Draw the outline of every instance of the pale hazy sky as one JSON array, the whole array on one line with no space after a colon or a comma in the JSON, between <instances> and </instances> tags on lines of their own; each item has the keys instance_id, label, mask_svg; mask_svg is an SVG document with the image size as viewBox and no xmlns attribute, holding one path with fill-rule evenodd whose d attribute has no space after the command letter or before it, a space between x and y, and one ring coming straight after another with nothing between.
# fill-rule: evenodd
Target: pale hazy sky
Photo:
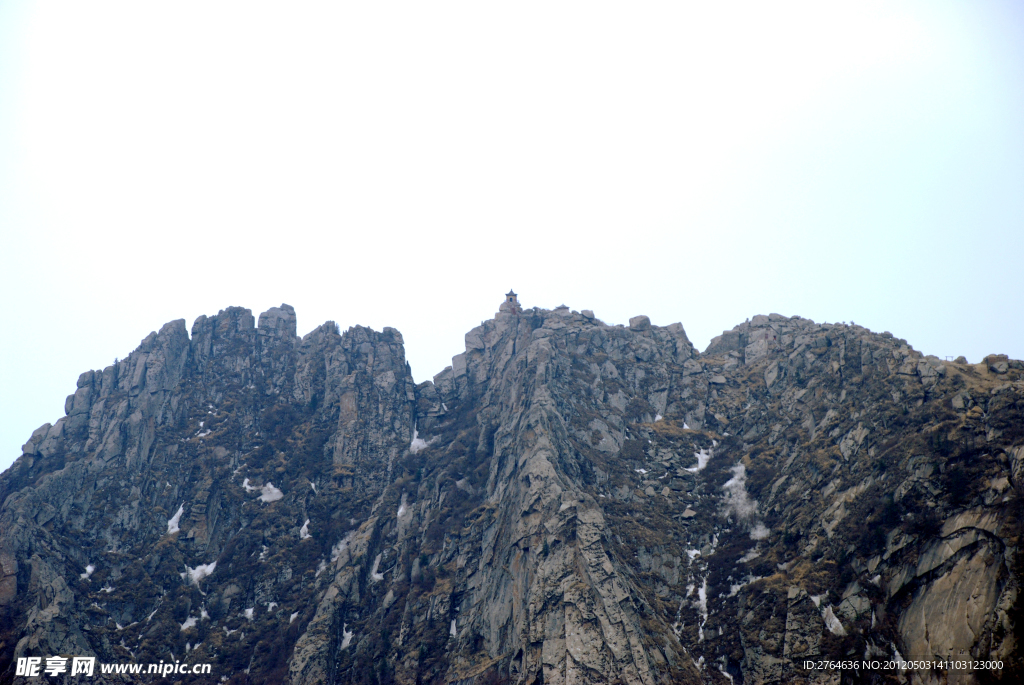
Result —
<instances>
[{"instance_id":1,"label":"pale hazy sky","mask_svg":"<svg viewBox=\"0 0 1024 685\"><path fill-rule=\"evenodd\" d=\"M463 349L463 333L494 313L510 286L528 306L589 308L610 324L644 312L658 325L681 321L697 346L754 314L774 312L889 330L925 353L980 358L993 351L1024 358L1024 4L1017 2L603 2L165 3L161 2L0 2L0 464L6 469L36 426L57 420L80 372L123 358L162 323L240 305L258 312L286 301L297 309L301 334L328 320L402 330L415 379L429 379Z\"/></svg>"}]
</instances>

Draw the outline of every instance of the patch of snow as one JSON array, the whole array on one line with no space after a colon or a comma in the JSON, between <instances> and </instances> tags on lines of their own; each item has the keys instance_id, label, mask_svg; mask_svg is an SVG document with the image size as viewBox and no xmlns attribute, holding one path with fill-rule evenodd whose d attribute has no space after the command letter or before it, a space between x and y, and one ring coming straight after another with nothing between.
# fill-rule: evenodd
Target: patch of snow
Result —
<instances>
[{"instance_id":1,"label":"patch of snow","mask_svg":"<svg viewBox=\"0 0 1024 685\"><path fill-rule=\"evenodd\" d=\"M763 522L759 521L750 531L750 537L754 540L762 540L767 538L770 534L770 529L765 526Z\"/></svg>"},{"instance_id":2,"label":"patch of snow","mask_svg":"<svg viewBox=\"0 0 1024 685\"><path fill-rule=\"evenodd\" d=\"M689 430L690 428L686 422L684 421L683 429L685 430Z\"/></svg>"},{"instance_id":3,"label":"patch of snow","mask_svg":"<svg viewBox=\"0 0 1024 685\"><path fill-rule=\"evenodd\" d=\"M405 513L407 509L406 504L406 495L407 494L403 493L400 505L397 512L397 518L401 518L404 513Z\"/></svg>"},{"instance_id":4,"label":"patch of snow","mask_svg":"<svg viewBox=\"0 0 1024 685\"><path fill-rule=\"evenodd\" d=\"M244 614L246 618L250 621L254 620L253 613L254 615L254 607L252 608L248 608L244 610Z\"/></svg>"},{"instance_id":5,"label":"patch of snow","mask_svg":"<svg viewBox=\"0 0 1024 685\"><path fill-rule=\"evenodd\" d=\"M200 421L199 423L199 427L202 428L203 428L204 424L204 421Z\"/></svg>"},{"instance_id":6,"label":"patch of snow","mask_svg":"<svg viewBox=\"0 0 1024 685\"><path fill-rule=\"evenodd\" d=\"M669 475L669 474L667 471L666 473L659 477L658 480L663 479Z\"/></svg>"},{"instance_id":7,"label":"patch of snow","mask_svg":"<svg viewBox=\"0 0 1024 685\"><path fill-rule=\"evenodd\" d=\"M820 604L822 597L822 595L809 595L809 597L812 601L815 604L816 608L820 608Z\"/></svg>"},{"instance_id":8,"label":"patch of snow","mask_svg":"<svg viewBox=\"0 0 1024 685\"><path fill-rule=\"evenodd\" d=\"M260 489L262 493L259 499L262 501L267 503L277 501L283 498L283 492L277 488L269 481Z\"/></svg>"},{"instance_id":9,"label":"patch of snow","mask_svg":"<svg viewBox=\"0 0 1024 685\"><path fill-rule=\"evenodd\" d=\"M689 559L689 565L693 565L692 564L695 558L701 554L700 550L694 549L690 549L686 551L686 553Z\"/></svg>"},{"instance_id":10,"label":"patch of snow","mask_svg":"<svg viewBox=\"0 0 1024 685\"><path fill-rule=\"evenodd\" d=\"M258 561L263 562L266 560L266 556L269 548L265 545L262 545L262 550L258 558Z\"/></svg>"},{"instance_id":11,"label":"patch of snow","mask_svg":"<svg viewBox=\"0 0 1024 685\"><path fill-rule=\"evenodd\" d=\"M115 625L117 630L119 631L123 630L124 627L122 625L115 621Z\"/></svg>"},{"instance_id":12,"label":"patch of snow","mask_svg":"<svg viewBox=\"0 0 1024 685\"><path fill-rule=\"evenodd\" d=\"M718 443L717 444L717 440L713 439L712 442L712 447L717 447Z\"/></svg>"},{"instance_id":13,"label":"patch of snow","mask_svg":"<svg viewBox=\"0 0 1024 685\"><path fill-rule=\"evenodd\" d=\"M108 594L114 591L115 589L108 582L104 587L99 590L102 592L104 592Z\"/></svg>"},{"instance_id":14,"label":"patch of snow","mask_svg":"<svg viewBox=\"0 0 1024 685\"><path fill-rule=\"evenodd\" d=\"M148 615L146 621L149 622L150 622L153 616L157 613L157 609L156 609Z\"/></svg>"},{"instance_id":15,"label":"patch of snow","mask_svg":"<svg viewBox=\"0 0 1024 685\"><path fill-rule=\"evenodd\" d=\"M340 649L343 650L347 648L350 644L354 633L350 631L347 631L347 623L343 623L343 640Z\"/></svg>"},{"instance_id":16,"label":"patch of snow","mask_svg":"<svg viewBox=\"0 0 1024 685\"><path fill-rule=\"evenodd\" d=\"M880 587L881 583L881 575L879 574L870 579L871 583L879 587Z\"/></svg>"},{"instance_id":17,"label":"patch of snow","mask_svg":"<svg viewBox=\"0 0 1024 685\"><path fill-rule=\"evenodd\" d=\"M183 503L176 512L167 522L167 533L168 535L179 532L179 526L180 518L183 513Z\"/></svg>"},{"instance_id":18,"label":"patch of snow","mask_svg":"<svg viewBox=\"0 0 1024 685\"><path fill-rule=\"evenodd\" d=\"M757 501L751 500L745 488L745 467L741 462L730 469L734 476L724 484L725 495L723 505L723 515L733 514L740 520L748 519L756 514L758 505Z\"/></svg>"},{"instance_id":19,"label":"patch of snow","mask_svg":"<svg viewBox=\"0 0 1024 685\"><path fill-rule=\"evenodd\" d=\"M635 472L639 473L642 475L644 475L648 473L647 469L639 468L634 470L636 471Z\"/></svg>"},{"instance_id":20,"label":"patch of snow","mask_svg":"<svg viewBox=\"0 0 1024 685\"><path fill-rule=\"evenodd\" d=\"M200 618L203 619L209 620L211 618L210 617L205 607L201 607L201 613Z\"/></svg>"},{"instance_id":21,"label":"patch of snow","mask_svg":"<svg viewBox=\"0 0 1024 685\"><path fill-rule=\"evenodd\" d=\"M428 447L428 443L422 439L418 437L418 430L414 427L413 437L409 449L411 453L415 454Z\"/></svg>"},{"instance_id":22,"label":"patch of snow","mask_svg":"<svg viewBox=\"0 0 1024 685\"><path fill-rule=\"evenodd\" d=\"M318 494L316 488L315 484L313 482L309 482L310 485L315 494Z\"/></svg>"},{"instance_id":23,"label":"patch of snow","mask_svg":"<svg viewBox=\"0 0 1024 685\"><path fill-rule=\"evenodd\" d=\"M755 558L760 557L760 552L756 546L750 550L739 559L739 563L747 563Z\"/></svg>"},{"instance_id":24,"label":"patch of snow","mask_svg":"<svg viewBox=\"0 0 1024 685\"><path fill-rule=\"evenodd\" d=\"M290 625L297 618L299 614L298 612L295 612L290 615L289 622Z\"/></svg>"},{"instance_id":25,"label":"patch of snow","mask_svg":"<svg viewBox=\"0 0 1024 685\"><path fill-rule=\"evenodd\" d=\"M378 582L384 579L383 573L377 573L378 567L382 557L382 553L380 553L376 556L371 573L371 577L373 581Z\"/></svg>"},{"instance_id":26,"label":"patch of snow","mask_svg":"<svg viewBox=\"0 0 1024 685\"><path fill-rule=\"evenodd\" d=\"M703 628L708 618L707 599L707 577L705 577L701 586L698 591L698 598L697 607L699 610L701 617L701 621L699 627L699 642L703 642L704 638L704 633Z\"/></svg>"},{"instance_id":27,"label":"patch of snow","mask_svg":"<svg viewBox=\"0 0 1024 685\"><path fill-rule=\"evenodd\" d=\"M200 438L208 436L211 432L209 429L206 429L202 431L197 433L196 436Z\"/></svg>"},{"instance_id":28,"label":"patch of snow","mask_svg":"<svg viewBox=\"0 0 1024 685\"><path fill-rule=\"evenodd\" d=\"M822 612L822 616L829 631L841 637L847 634L840 621L834 614L831 605L828 605Z\"/></svg>"},{"instance_id":29,"label":"patch of snow","mask_svg":"<svg viewBox=\"0 0 1024 685\"><path fill-rule=\"evenodd\" d=\"M89 563L85 568L85 572L79 575L82 580L89 580L90 577L95 570L95 566Z\"/></svg>"},{"instance_id":30,"label":"patch of snow","mask_svg":"<svg viewBox=\"0 0 1024 685\"><path fill-rule=\"evenodd\" d=\"M186 571L180 574L183 580L186 580L198 586L199 582L204 578L212 574L216 568L217 562L216 561L203 565L199 565L195 568L191 568L186 565Z\"/></svg>"},{"instance_id":31,"label":"patch of snow","mask_svg":"<svg viewBox=\"0 0 1024 685\"><path fill-rule=\"evenodd\" d=\"M701 471L706 467L708 462L713 455L713 450L706 450L702 448L699 452L694 452L694 457L698 460L696 466L684 469L689 472L694 473Z\"/></svg>"},{"instance_id":32,"label":"patch of snow","mask_svg":"<svg viewBox=\"0 0 1024 685\"><path fill-rule=\"evenodd\" d=\"M183 632L193 628L197 622L197 618L189 616L185 622L181 624L181 632Z\"/></svg>"},{"instance_id":33,"label":"patch of snow","mask_svg":"<svg viewBox=\"0 0 1024 685\"><path fill-rule=\"evenodd\" d=\"M268 613L272 612L278 605L278 604L279 603L271 601L273 602L268 603L267 608Z\"/></svg>"},{"instance_id":34,"label":"patch of snow","mask_svg":"<svg viewBox=\"0 0 1024 685\"><path fill-rule=\"evenodd\" d=\"M456 628L456 620L452 619L450 627L450 636L454 637L455 636L457 635Z\"/></svg>"},{"instance_id":35,"label":"patch of snow","mask_svg":"<svg viewBox=\"0 0 1024 685\"><path fill-rule=\"evenodd\" d=\"M658 414L656 414L654 421L657 422L662 420L663 419L662 415Z\"/></svg>"},{"instance_id":36,"label":"patch of snow","mask_svg":"<svg viewBox=\"0 0 1024 685\"><path fill-rule=\"evenodd\" d=\"M442 406L443 410L447 412L448 410L448 409L445 403L443 402L442 401Z\"/></svg>"},{"instance_id":37,"label":"patch of snow","mask_svg":"<svg viewBox=\"0 0 1024 685\"><path fill-rule=\"evenodd\" d=\"M327 563L325 560L321 560L314 577L319 577L327 567Z\"/></svg>"},{"instance_id":38,"label":"patch of snow","mask_svg":"<svg viewBox=\"0 0 1024 685\"><path fill-rule=\"evenodd\" d=\"M243 482L242 487L248 492L260 489L259 487L249 485L249 478L245 478Z\"/></svg>"},{"instance_id":39,"label":"patch of snow","mask_svg":"<svg viewBox=\"0 0 1024 685\"><path fill-rule=\"evenodd\" d=\"M725 677L729 680L730 684L733 684L734 682L733 676L726 671L724 665L719 665L718 669L723 675Z\"/></svg>"},{"instance_id":40,"label":"patch of snow","mask_svg":"<svg viewBox=\"0 0 1024 685\"><path fill-rule=\"evenodd\" d=\"M762 578L761 576L748 575L737 584L731 584L730 587L729 597L733 597L745 586Z\"/></svg>"},{"instance_id":41,"label":"patch of snow","mask_svg":"<svg viewBox=\"0 0 1024 685\"><path fill-rule=\"evenodd\" d=\"M300 540L303 540L311 538L311 535L308 530L309 525L310 521L307 518L304 523L299 532Z\"/></svg>"}]
</instances>

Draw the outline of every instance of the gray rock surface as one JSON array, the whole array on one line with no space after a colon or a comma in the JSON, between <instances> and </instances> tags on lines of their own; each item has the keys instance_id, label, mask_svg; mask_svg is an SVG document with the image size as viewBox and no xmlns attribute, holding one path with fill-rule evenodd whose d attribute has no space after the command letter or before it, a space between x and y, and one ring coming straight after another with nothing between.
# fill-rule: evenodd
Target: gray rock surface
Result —
<instances>
[{"instance_id":1,"label":"gray rock surface","mask_svg":"<svg viewBox=\"0 0 1024 685\"><path fill-rule=\"evenodd\" d=\"M1024 466L1024 381L1017 361L993 356L977 365L926 358L892 335L776 314L757 316L716 338L702 355L692 348L681 323L659 328L642 315L625 326L606 326L587 311L500 308L496 317L467 333L464 350L432 381L414 385L399 332L325 324L299 339L294 309L284 304L259 316L237 307L195 321L190 339L183 321L170 322L117 365L81 375L60 419L33 432L16 464L0 478L0 673L19 656L95 655L104 663L176 660L214 664L214 680L303 683L742 683L839 682L842 673L806 671L804 659L880 657L1000 659L1006 679L1019 675L1020 490ZM898 675L915 682L973 682L979 675L939 672Z\"/></svg>"}]
</instances>

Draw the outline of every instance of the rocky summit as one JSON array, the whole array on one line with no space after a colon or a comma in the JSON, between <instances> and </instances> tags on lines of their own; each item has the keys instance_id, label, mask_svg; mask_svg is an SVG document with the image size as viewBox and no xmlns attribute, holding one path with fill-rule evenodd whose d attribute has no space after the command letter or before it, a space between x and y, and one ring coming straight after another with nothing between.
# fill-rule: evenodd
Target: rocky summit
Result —
<instances>
[{"instance_id":1,"label":"rocky summit","mask_svg":"<svg viewBox=\"0 0 1024 685\"><path fill-rule=\"evenodd\" d=\"M574 683L921 683L1021 681L1021 532L1024 515L1024 364L995 354L978 364L927 357L888 333L773 314L754 317L695 351L681 324L655 327L645 315L608 326L588 311L525 309L511 292L496 315L465 335L466 348L432 382L414 383L399 331L325 324L299 338L294 310L286 304L259 315L234 307L195 322L171 321L116 365L82 374L60 420L34 430L15 464L0 477L0 683L56 682L569 684ZM174 666L161 677L113 670L126 664ZM95 657L93 676L71 675L75 657Z\"/></svg>"}]
</instances>

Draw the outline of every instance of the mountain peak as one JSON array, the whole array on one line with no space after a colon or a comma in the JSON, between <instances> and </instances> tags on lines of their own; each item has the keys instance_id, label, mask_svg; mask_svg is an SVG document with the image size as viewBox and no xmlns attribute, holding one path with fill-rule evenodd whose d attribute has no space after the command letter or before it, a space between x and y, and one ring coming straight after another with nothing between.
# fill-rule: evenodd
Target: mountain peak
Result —
<instances>
[{"instance_id":1,"label":"mountain peak","mask_svg":"<svg viewBox=\"0 0 1024 685\"><path fill-rule=\"evenodd\" d=\"M93 656L102 664L180 662L211 665L212 680L303 683L396 682L628 683L810 680L806 662L824 659L944 659L958 653L1003 663L1006 674L1021 670L1016 638L1020 474L1024 457L1024 364L995 354L978 366L925 356L889 334L775 314L754 316L695 351L681 323L659 326L639 314L625 326L604 324L590 310L523 308L510 290L495 316L465 334L465 347L433 381L413 383L400 332L326 323L298 339L294 308L283 304L258 316L238 306L195 320L190 340L183 321L170 322L114 366L82 374L62 418L33 432L18 460L0 479L0 672L28 657Z\"/></svg>"}]
</instances>

